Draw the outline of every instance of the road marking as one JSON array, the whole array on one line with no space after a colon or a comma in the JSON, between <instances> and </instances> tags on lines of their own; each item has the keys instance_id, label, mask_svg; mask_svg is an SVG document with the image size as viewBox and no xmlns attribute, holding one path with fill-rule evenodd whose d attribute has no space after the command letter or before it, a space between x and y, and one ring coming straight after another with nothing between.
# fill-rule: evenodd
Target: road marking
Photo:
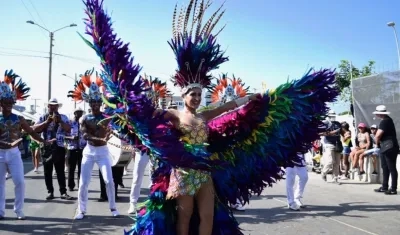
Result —
<instances>
[{"instance_id":1,"label":"road marking","mask_svg":"<svg viewBox=\"0 0 400 235\"><path fill-rule=\"evenodd\" d=\"M336 219L334 219L330 217L318 214L319 213L312 211L308 211L316 215L319 215L325 217L330 220L341 224L349 227L360 231L371 235L378 235L378 234L371 232L368 231L363 229L346 223ZM276 198L273 198L274 200L282 203L286 205L287 205L287 202Z\"/></svg>"}]
</instances>

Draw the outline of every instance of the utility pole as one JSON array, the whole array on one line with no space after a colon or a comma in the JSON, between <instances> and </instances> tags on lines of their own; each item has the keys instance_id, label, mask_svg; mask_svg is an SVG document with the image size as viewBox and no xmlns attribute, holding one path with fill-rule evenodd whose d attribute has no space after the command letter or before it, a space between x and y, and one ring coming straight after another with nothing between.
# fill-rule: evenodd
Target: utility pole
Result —
<instances>
[{"instance_id":1,"label":"utility pole","mask_svg":"<svg viewBox=\"0 0 400 235\"><path fill-rule=\"evenodd\" d=\"M77 107L77 103L75 99L74 106L75 111ZM75 83L74 86L77 82L77 73L75 73Z\"/></svg>"},{"instance_id":2,"label":"utility pole","mask_svg":"<svg viewBox=\"0 0 400 235\"><path fill-rule=\"evenodd\" d=\"M34 112L37 113L37 101L42 99L31 99L34 100Z\"/></svg>"},{"instance_id":3,"label":"utility pole","mask_svg":"<svg viewBox=\"0 0 400 235\"><path fill-rule=\"evenodd\" d=\"M52 50L53 46L54 34L53 32L50 32L50 42L49 59L49 71L48 88L48 100L52 99L51 98L52 80L52 57L53 53Z\"/></svg>"}]
</instances>

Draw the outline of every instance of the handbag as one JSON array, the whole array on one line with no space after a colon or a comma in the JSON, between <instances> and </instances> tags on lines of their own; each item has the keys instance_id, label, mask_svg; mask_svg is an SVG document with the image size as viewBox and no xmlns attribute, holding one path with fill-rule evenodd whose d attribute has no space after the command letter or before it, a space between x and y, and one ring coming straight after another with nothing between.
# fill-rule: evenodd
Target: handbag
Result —
<instances>
[{"instance_id":1,"label":"handbag","mask_svg":"<svg viewBox=\"0 0 400 235\"><path fill-rule=\"evenodd\" d=\"M394 145L394 143L393 139L388 139L384 141L381 141L380 146L380 153L384 153L388 151L389 150L393 149Z\"/></svg>"}]
</instances>

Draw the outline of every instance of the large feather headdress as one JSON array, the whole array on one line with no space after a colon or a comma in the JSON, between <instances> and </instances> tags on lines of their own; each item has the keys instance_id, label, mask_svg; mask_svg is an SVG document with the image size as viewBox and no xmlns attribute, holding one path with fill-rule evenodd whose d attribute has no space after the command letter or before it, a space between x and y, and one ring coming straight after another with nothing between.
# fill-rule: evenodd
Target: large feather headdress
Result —
<instances>
[{"instance_id":1,"label":"large feather headdress","mask_svg":"<svg viewBox=\"0 0 400 235\"><path fill-rule=\"evenodd\" d=\"M102 94L104 90L103 81L97 72L93 82L91 78L94 71L94 69L85 72L85 74L79 76L82 77L76 83L74 87L74 90L70 91L69 91L67 96L73 98L73 100L78 101L83 101L87 102L94 101L101 101L102 99Z\"/></svg>"},{"instance_id":2,"label":"large feather headdress","mask_svg":"<svg viewBox=\"0 0 400 235\"><path fill-rule=\"evenodd\" d=\"M228 78L228 74L222 74L215 84L212 85L211 89L208 90L211 92L211 97L212 103L220 102L223 103L229 102L229 101L246 96L249 90L249 87L245 87L245 83L239 78L237 78L233 75L232 74L232 78Z\"/></svg>"},{"instance_id":3,"label":"large feather headdress","mask_svg":"<svg viewBox=\"0 0 400 235\"><path fill-rule=\"evenodd\" d=\"M1 81L0 88L0 99L11 99L15 101L20 100L20 101L24 100L28 97L29 97L28 93L30 89L22 80L18 75L13 72L13 70L6 70L4 75L4 79L5 80Z\"/></svg>"},{"instance_id":4,"label":"large feather headdress","mask_svg":"<svg viewBox=\"0 0 400 235\"><path fill-rule=\"evenodd\" d=\"M153 101L153 103L158 103L160 99L161 99L165 98L171 94L171 92L167 89L167 85L166 82L162 82L159 78L155 77L153 80L153 77L148 75L144 74L144 76L140 76L140 77L144 82L145 85L148 90L146 91L147 97Z\"/></svg>"},{"instance_id":5,"label":"large feather headdress","mask_svg":"<svg viewBox=\"0 0 400 235\"><path fill-rule=\"evenodd\" d=\"M176 57L178 67L175 74L172 79L175 86L179 86L182 90L182 93L186 93L190 89L195 87L204 88L210 88L212 76L209 72L218 68L223 63L229 60L224 56L224 52L220 50L220 46L216 41L216 36L223 30L224 26L215 34L211 33L225 12L225 10L221 11L223 4L214 12L208 20L204 19L205 12L211 6L211 0L203 1L205 0L190 0L189 6L182 7L177 18L177 5L175 8L173 18L173 38L168 42ZM192 22L189 22L190 17Z\"/></svg>"}]
</instances>

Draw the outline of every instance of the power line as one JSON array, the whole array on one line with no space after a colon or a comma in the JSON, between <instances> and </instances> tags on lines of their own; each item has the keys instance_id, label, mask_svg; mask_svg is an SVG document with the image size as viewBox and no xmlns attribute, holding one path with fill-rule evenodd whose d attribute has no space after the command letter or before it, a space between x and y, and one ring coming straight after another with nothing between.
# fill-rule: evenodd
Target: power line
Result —
<instances>
[{"instance_id":1,"label":"power line","mask_svg":"<svg viewBox=\"0 0 400 235\"><path fill-rule=\"evenodd\" d=\"M31 12L27 7L23 0L21 0L21 2L26 10L34 21L36 20L34 16L33 16ZM47 38L49 37L45 35L43 31L41 31L46 38Z\"/></svg>"},{"instance_id":2,"label":"power line","mask_svg":"<svg viewBox=\"0 0 400 235\"><path fill-rule=\"evenodd\" d=\"M35 6L31 0L29 0L30 3L37 15L39 19L44 26L46 29L47 27L44 21L41 17Z\"/></svg>"}]
</instances>

